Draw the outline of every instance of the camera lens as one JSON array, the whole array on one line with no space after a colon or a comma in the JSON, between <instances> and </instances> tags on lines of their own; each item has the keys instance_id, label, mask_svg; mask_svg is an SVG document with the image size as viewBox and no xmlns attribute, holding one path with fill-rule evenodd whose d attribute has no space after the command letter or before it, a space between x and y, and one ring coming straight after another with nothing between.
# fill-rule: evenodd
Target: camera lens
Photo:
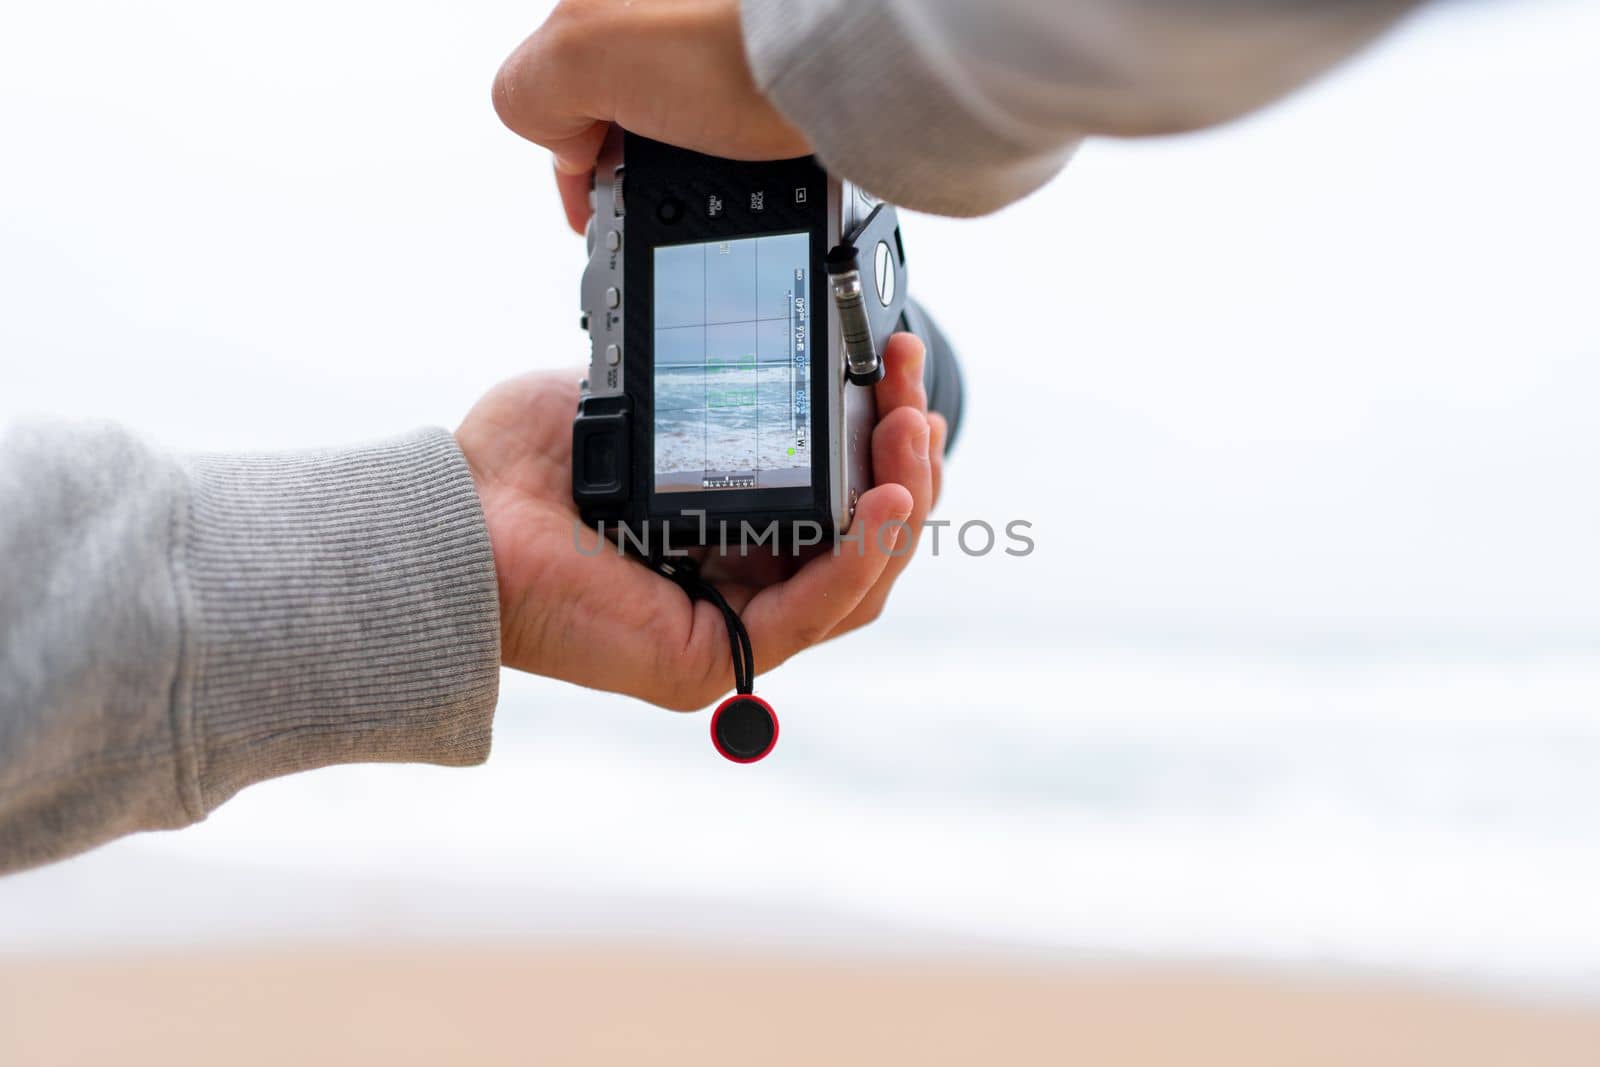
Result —
<instances>
[{"instance_id":1,"label":"camera lens","mask_svg":"<svg viewBox=\"0 0 1600 1067\"><path fill-rule=\"evenodd\" d=\"M658 208L657 215L659 222L668 225L673 225L680 221L685 211L685 205L681 200L675 197L669 197L661 202Z\"/></svg>"}]
</instances>

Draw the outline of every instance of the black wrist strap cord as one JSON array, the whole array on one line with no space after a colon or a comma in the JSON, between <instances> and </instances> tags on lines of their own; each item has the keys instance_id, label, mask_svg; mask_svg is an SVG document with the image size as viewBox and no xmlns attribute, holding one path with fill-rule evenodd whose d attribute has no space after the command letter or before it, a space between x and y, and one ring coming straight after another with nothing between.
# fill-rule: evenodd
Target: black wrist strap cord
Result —
<instances>
[{"instance_id":1,"label":"black wrist strap cord","mask_svg":"<svg viewBox=\"0 0 1600 1067\"><path fill-rule=\"evenodd\" d=\"M779 724L771 705L753 693L755 667L751 640L739 615L715 586L701 575L696 561L689 557L657 558L647 560L648 566L676 584L694 601L706 600L719 610L726 625L737 692L719 705L711 717L711 735L713 743L721 755L735 763L754 763L769 755L778 740Z\"/></svg>"},{"instance_id":2,"label":"black wrist strap cord","mask_svg":"<svg viewBox=\"0 0 1600 1067\"><path fill-rule=\"evenodd\" d=\"M679 585L692 600L706 600L716 607L722 615L727 627L737 693L749 696L753 691L754 677L754 660L750 639L741 618L716 587L700 575L696 561L687 557L653 560L650 564L656 571Z\"/></svg>"}]
</instances>

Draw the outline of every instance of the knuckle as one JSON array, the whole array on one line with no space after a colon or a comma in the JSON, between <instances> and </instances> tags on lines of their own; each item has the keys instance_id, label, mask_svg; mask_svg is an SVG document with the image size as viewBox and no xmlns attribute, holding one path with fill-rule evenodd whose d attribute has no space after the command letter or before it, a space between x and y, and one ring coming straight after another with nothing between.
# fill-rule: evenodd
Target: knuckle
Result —
<instances>
[{"instance_id":1,"label":"knuckle","mask_svg":"<svg viewBox=\"0 0 1600 1067\"><path fill-rule=\"evenodd\" d=\"M509 126L522 132L521 125L530 127L524 134L537 139L547 131L539 128L539 112L562 97L562 88L571 82L570 74L582 68L579 54L593 34L597 7L593 0L563 0L549 15L543 24L508 57L497 73L492 90L492 99L497 115Z\"/></svg>"},{"instance_id":2,"label":"knuckle","mask_svg":"<svg viewBox=\"0 0 1600 1067\"><path fill-rule=\"evenodd\" d=\"M521 82L529 44L525 43L508 56L496 73L491 92L491 101L496 114L505 126L520 133L519 122L519 86Z\"/></svg>"},{"instance_id":3,"label":"knuckle","mask_svg":"<svg viewBox=\"0 0 1600 1067\"><path fill-rule=\"evenodd\" d=\"M797 625L794 630L794 637L799 648L810 648L821 642L832 628L825 623L817 620L809 620Z\"/></svg>"}]
</instances>

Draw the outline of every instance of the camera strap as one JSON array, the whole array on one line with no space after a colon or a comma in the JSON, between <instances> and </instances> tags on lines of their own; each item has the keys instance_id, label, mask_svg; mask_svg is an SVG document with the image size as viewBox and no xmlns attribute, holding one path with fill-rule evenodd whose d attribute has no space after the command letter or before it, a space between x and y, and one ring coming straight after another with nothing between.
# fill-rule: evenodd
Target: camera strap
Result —
<instances>
[{"instance_id":1,"label":"camera strap","mask_svg":"<svg viewBox=\"0 0 1600 1067\"><path fill-rule=\"evenodd\" d=\"M749 635L739 615L715 586L701 575L697 563L689 557L665 558L655 557L645 561L652 569L677 584L693 601L707 600L721 613L727 629L737 692L721 703L712 714L710 728L712 742L720 754L732 762L746 764L758 762L770 754L776 744L779 732L778 719L771 705L753 694L754 674L754 656Z\"/></svg>"},{"instance_id":2,"label":"camera strap","mask_svg":"<svg viewBox=\"0 0 1600 1067\"><path fill-rule=\"evenodd\" d=\"M650 560L650 566L682 588L692 601L706 600L719 610L725 622L729 639L737 693L746 696L752 694L754 681L754 660L750 638L741 618L715 586L700 575L697 562L689 557Z\"/></svg>"}]
</instances>

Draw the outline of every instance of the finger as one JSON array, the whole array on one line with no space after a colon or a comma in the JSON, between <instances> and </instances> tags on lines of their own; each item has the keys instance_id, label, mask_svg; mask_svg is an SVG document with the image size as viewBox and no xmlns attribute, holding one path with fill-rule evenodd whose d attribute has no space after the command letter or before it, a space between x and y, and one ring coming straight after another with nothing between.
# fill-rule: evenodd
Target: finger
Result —
<instances>
[{"instance_id":1,"label":"finger","mask_svg":"<svg viewBox=\"0 0 1600 1067\"><path fill-rule=\"evenodd\" d=\"M611 127L610 122L596 119L575 136L552 142L546 146L550 148L558 175L583 180L582 187L586 195L589 186L587 181L594 173L595 165Z\"/></svg>"},{"instance_id":2,"label":"finger","mask_svg":"<svg viewBox=\"0 0 1600 1067\"><path fill-rule=\"evenodd\" d=\"M919 338L905 333L893 336L885 349L885 376L875 389L880 419L872 438L874 473L876 481L899 483L911 490L915 503L909 522L913 547L891 561L878 583L858 607L829 635L830 639L870 623L880 615L896 580L909 564L929 510L936 498L931 420L925 416L927 400L922 378L926 350Z\"/></svg>"},{"instance_id":3,"label":"finger","mask_svg":"<svg viewBox=\"0 0 1600 1067\"><path fill-rule=\"evenodd\" d=\"M905 536L911 540L897 551L866 596L828 635L830 639L874 621L881 613L895 582L910 563L933 499L931 455L932 429L927 417L910 406L894 410L878 424L873 435L873 462L875 477L881 481L890 481L903 486L912 494L913 506L908 516ZM867 536L872 537L875 531L867 530Z\"/></svg>"},{"instance_id":4,"label":"finger","mask_svg":"<svg viewBox=\"0 0 1600 1067\"><path fill-rule=\"evenodd\" d=\"M892 337L885 353L885 377L876 385L876 399L879 419L872 436L873 469L875 480L880 483L897 483L910 489L916 502L910 521L918 533L934 499L932 471L932 421L927 414L927 397L923 382L925 347L914 334L900 334ZM890 566L896 575L906 565L902 561L898 567Z\"/></svg>"},{"instance_id":5,"label":"finger","mask_svg":"<svg viewBox=\"0 0 1600 1067\"><path fill-rule=\"evenodd\" d=\"M555 168L555 179L565 215L570 227L580 235L584 234L586 226L592 212L589 196L595 178L591 162L590 170L574 173L563 171L558 163Z\"/></svg>"},{"instance_id":6,"label":"finger","mask_svg":"<svg viewBox=\"0 0 1600 1067\"><path fill-rule=\"evenodd\" d=\"M554 157L558 184L569 225L581 233L588 216L588 179L609 130L612 100L595 90L608 82L585 73L582 54L573 44L582 38L563 29L560 20L553 19L519 46L498 70L491 97L497 114L510 130L549 149Z\"/></svg>"},{"instance_id":7,"label":"finger","mask_svg":"<svg viewBox=\"0 0 1600 1067\"><path fill-rule=\"evenodd\" d=\"M671 580L653 574L651 583L637 590L637 605L628 605L628 615L634 620L625 637L606 649L584 649L576 655L601 655L605 669L594 687L621 691L675 711L700 710L735 686L728 626L719 608L707 599L693 599ZM742 614L758 590L746 585L718 584L718 589L733 610ZM626 561L643 573L644 569L633 560Z\"/></svg>"},{"instance_id":8,"label":"finger","mask_svg":"<svg viewBox=\"0 0 1600 1067\"><path fill-rule=\"evenodd\" d=\"M901 333L893 336L884 349L885 377L875 386L875 397L880 418L899 407L911 407L923 412L927 411L927 396L923 381L924 367L926 351L922 341L913 334Z\"/></svg>"},{"instance_id":9,"label":"finger","mask_svg":"<svg viewBox=\"0 0 1600 1067\"><path fill-rule=\"evenodd\" d=\"M597 121L610 121L614 99L606 89L612 82L605 75L605 49L595 54L590 36L578 31L572 18L562 17L561 10L518 46L498 69L492 90L493 105L502 122L516 134L552 150L568 172L583 170L584 156L599 148L592 129Z\"/></svg>"},{"instance_id":10,"label":"finger","mask_svg":"<svg viewBox=\"0 0 1600 1067\"><path fill-rule=\"evenodd\" d=\"M910 407L903 407L889 413L874 430L872 445L875 478L882 482L898 484L912 492L913 504L908 520L914 546L933 502L931 454L932 428L926 415ZM909 563L912 555L909 550L890 561L882 581L890 584Z\"/></svg>"},{"instance_id":11,"label":"finger","mask_svg":"<svg viewBox=\"0 0 1600 1067\"><path fill-rule=\"evenodd\" d=\"M931 506L936 506L942 491L944 456L948 440L948 422L942 414L933 413L928 416L931 429L930 455L932 486Z\"/></svg>"},{"instance_id":12,"label":"finger","mask_svg":"<svg viewBox=\"0 0 1600 1067\"><path fill-rule=\"evenodd\" d=\"M845 543L807 563L793 578L763 591L748 604L744 617L760 670L769 670L825 638L866 597L890 562L895 543L891 532L878 539L877 532L907 522L914 504L909 491L900 485L882 484L860 497L854 522L867 534L860 543Z\"/></svg>"}]
</instances>

